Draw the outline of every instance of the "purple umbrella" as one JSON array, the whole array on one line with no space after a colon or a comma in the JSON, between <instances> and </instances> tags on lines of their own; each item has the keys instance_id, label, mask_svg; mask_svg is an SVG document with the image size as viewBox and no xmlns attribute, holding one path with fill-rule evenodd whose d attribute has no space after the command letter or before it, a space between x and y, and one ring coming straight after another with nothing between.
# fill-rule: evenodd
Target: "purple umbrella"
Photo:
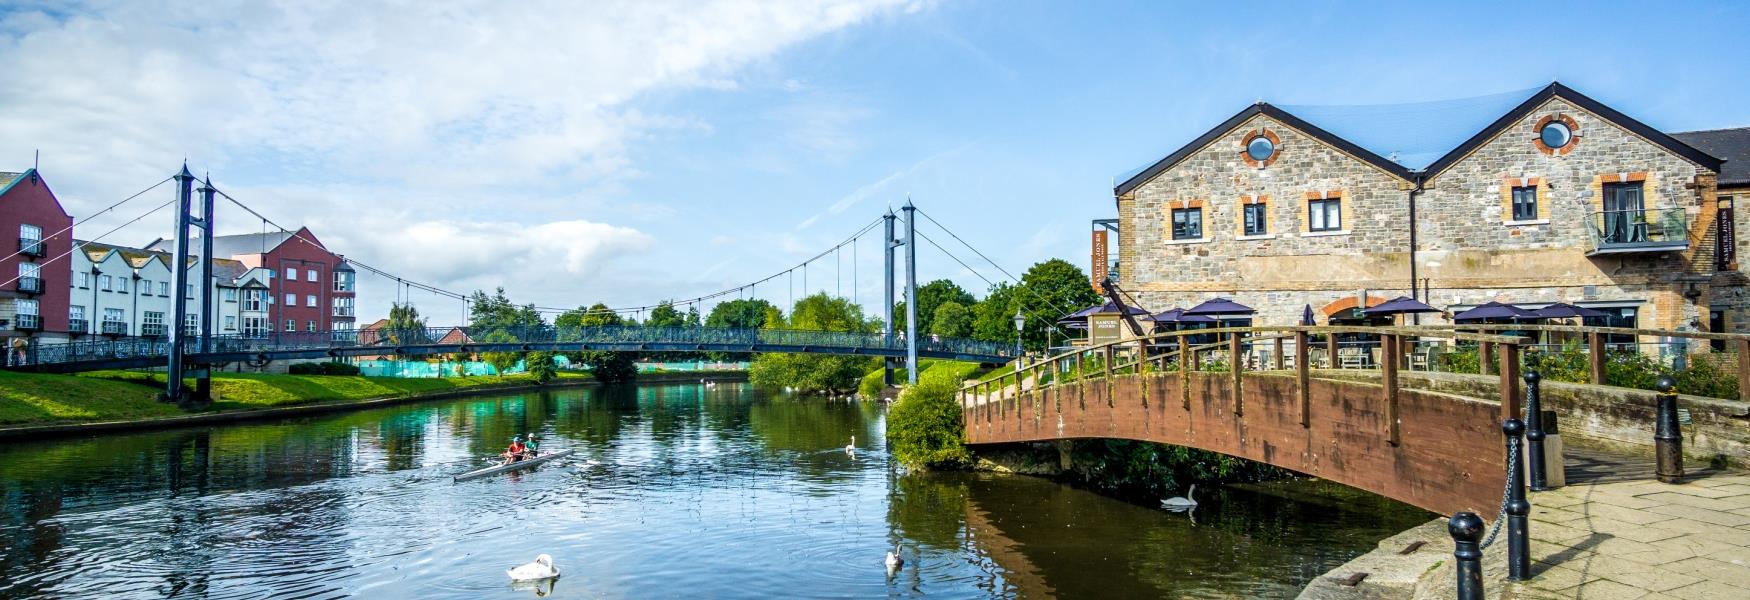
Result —
<instances>
[{"instance_id":1,"label":"purple umbrella","mask_svg":"<svg viewBox=\"0 0 1750 600\"><path fill-rule=\"evenodd\" d=\"M1383 315L1413 313L1421 313L1440 312L1440 310L1424 303L1408 297L1401 296L1365 309L1363 312L1369 315Z\"/></svg>"},{"instance_id":2,"label":"purple umbrella","mask_svg":"<svg viewBox=\"0 0 1750 600\"><path fill-rule=\"evenodd\" d=\"M1556 303L1534 311L1540 318L1569 318L1573 317L1588 318L1607 317L1609 313L1565 303Z\"/></svg>"},{"instance_id":3,"label":"purple umbrella","mask_svg":"<svg viewBox=\"0 0 1750 600\"><path fill-rule=\"evenodd\" d=\"M1306 304L1304 307L1303 313L1301 321L1301 325L1306 326L1316 326L1316 321L1314 312L1310 304Z\"/></svg>"},{"instance_id":4,"label":"purple umbrella","mask_svg":"<svg viewBox=\"0 0 1750 600\"><path fill-rule=\"evenodd\" d=\"M1071 328L1086 328L1088 317L1097 314L1119 313L1117 306L1109 301L1101 305L1092 306L1070 314L1058 320L1058 324ZM1127 314L1147 316L1149 311L1136 307L1126 306Z\"/></svg>"},{"instance_id":5,"label":"purple umbrella","mask_svg":"<svg viewBox=\"0 0 1750 600\"><path fill-rule=\"evenodd\" d=\"M1215 297L1188 309L1184 310L1184 314L1191 315L1233 315L1240 314L1247 315L1254 314L1256 311L1250 307L1238 303L1224 297Z\"/></svg>"},{"instance_id":6,"label":"purple umbrella","mask_svg":"<svg viewBox=\"0 0 1750 600\"><path fill-rule=\"evenodd\" d=\"M1217 320L1210 317L1200 315L1188 314L1184 309L1174 308L1154 315L1149 319L1158 323L1215 323Z\"/></svg>"},{"instance_id":7,"label":"purple umbrella","mask_svg":"<svg viewBox=\"0 0 1750 600\"><path fill-rule=\"evenodd\" d=\"M1454 321L1476 321L1494 319L1533 320L1544 318L1536 312L1520 308L1507 304L1492 301L1458 313L1453 316Z\"/></svg>"}]
</instances>

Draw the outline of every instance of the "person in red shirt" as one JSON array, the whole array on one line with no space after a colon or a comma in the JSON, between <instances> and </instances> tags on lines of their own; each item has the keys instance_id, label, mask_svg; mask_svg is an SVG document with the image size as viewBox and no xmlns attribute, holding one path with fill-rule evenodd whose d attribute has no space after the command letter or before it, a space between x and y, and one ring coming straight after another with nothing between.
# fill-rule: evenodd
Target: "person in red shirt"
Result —
<instances>
[{"instance_id":1,"label":"person in red shirt","mask_svg":"<svg viewBox=\"0 0 1750 600\"><path fill-rule=\"evenodd\" d=\"M513 440L506 451L501 456L505 457L507 463L520 461L526 457L527 449L523 443L520 434L512 439Z\"/></svg>"}]
</instances>

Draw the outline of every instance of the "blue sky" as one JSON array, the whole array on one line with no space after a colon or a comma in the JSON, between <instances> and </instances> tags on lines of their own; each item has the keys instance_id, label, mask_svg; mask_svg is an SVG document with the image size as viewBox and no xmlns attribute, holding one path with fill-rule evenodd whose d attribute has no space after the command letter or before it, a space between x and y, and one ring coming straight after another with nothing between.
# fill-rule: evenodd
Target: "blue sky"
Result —
<instances>
[{"instance_id":1,"label":"blue sky","mask_svg":"<svg viewBox=\"0 0 1750 600\"><path fill-rule=\"evenodd\" d=\"M1086 263L1088 220L1113 216L1112 178L1161 157L1258 99L1289 105L1391 104L1469 97L1538 87L1556 79L1667 132L1750 125L1746 4L1706 3L1649 10L1646 3L1281 3L844 2L833 4L726 3L602 3L577 13L567 4L325 14L319 8L232 6L172 20L136 3L0 7L0 58L37 84L0 90L12 134L0 140L0 169L27 166L32 148L43 148L45 173L77 217L163 177L185 156L227 190L281 221L307 223L340 252L452 289L505 286L514 299L555 307L602 301L621 306L688 297L765 276L837 242L907 196L1013 271L1050 256ZM979 294L985 283L924 244L918 252L922 278L950 277ZM858 298L873 305L879 290L878 245L867 239L858 249ZM390 285L366 280L362 314L386 311ZM416 297L439 322L458 318L460 305ZM833 263L809 269L814 291L835 289ZM138 226L106 241L142 244L158 233ZM849 250L836 288L852 293ZM260 229L233 213L228 230ZM762 287L762 295L784 301L788 292Z\"/></svg>"}]
</instances>

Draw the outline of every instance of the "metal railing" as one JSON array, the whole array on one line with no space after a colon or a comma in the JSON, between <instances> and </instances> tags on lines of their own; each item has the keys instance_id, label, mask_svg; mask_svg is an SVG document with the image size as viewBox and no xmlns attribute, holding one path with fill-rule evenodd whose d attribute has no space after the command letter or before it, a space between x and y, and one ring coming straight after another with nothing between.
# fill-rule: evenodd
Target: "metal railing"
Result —
<instances>
[{"instance_id":1,"label":"metal railing","mask_svg":"<svg viewBox=\"0 0 1750 600\"><path fill-rule=\"evenodd\" d=\"M70 318L68 328L69 333L80 334L85 334L90 333L89 328L89 321L81 318Z\"/></svg>"},{"instance_id":2,"label":"metal railing","mask_svg":"<svg viewBox=\"0 0 1750 600\"><path fill-rule=\"evenodd\" d=\"M19 238L19 242L18 246L20 254L34 257L42 257L46 255L46 247L41 239Z\"/></svg>"},{"instance_id":3,"label":"metal railing","mask_svg":"<svg viewBox=\"0 0 1750 600\"><path fill-rule=\"evenodd\" d=\"M1688 249L1687 215L1683 208L1598 211L1589 216L1588 227L1594 253L1631 252L1659 252Z\"/></svg>"},{"instance_id":4,"label":"metal railing","mask_svg":"<svg viewBox=\"0 0 1750 600\"><path fill-rule=\"evenodd\" d=\"M498 328L448 327L392 330L387 329L216 335L211 338L213 352L266 354L313 351L333 351L351 355L376 354L436 354L456 352L598 348L615 350L654 351L791 352L887 355L903 354L907 346L903 336L874 333L783 330L744 328L610 326L584 328L543 326ZM42 344L36 348L36 364L52 364L164 355L160 346L129 340L89 340ZM919 355L1003 363L1015 355L1009 343L932 337L918 340ZM104 322L105 333L110 333L111 322Z\"/></svg>"},{"instance_id":5,"label":"metal railing","mask_svg":"<svg viewBox=\"0 0 1750 600\"><path fill-rule=\"evenodd\" d=\"M44 283L40 277L22 276L17 279L16 286L17 291L21 293L35 295L43 293Z\"/></svg>"},{"instance_id":6,"label":"metal railing","mask_svg":"<svg viewBox=\"0 0 1750 600\"><path fill-rule=\"evenodd\" d=\"M39 331L43 327L40 315L28 314L19 314L15 316L15 329L23 331Z\"/></svg>"}]
</instances>

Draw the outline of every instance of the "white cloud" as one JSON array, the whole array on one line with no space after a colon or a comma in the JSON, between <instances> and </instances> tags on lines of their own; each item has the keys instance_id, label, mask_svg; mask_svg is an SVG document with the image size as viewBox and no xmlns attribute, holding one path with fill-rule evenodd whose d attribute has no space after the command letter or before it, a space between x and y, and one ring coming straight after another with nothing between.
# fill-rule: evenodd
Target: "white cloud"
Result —
<instances>
[{"instance_id":1,"label":"white cloud","mask_svg":"<svg viewBox=\"0 0 1750 600\"><path fill-rule=\"evenodd\" d=\"M168 175L185 157L252 195L240 197L290 226L308 222L331 246L384 267L431 278L438 285L505 283L513 289L557 264L568 274L587 279L598 261L652 242L645 233L599 222L603 217L638 220L674 210L654 201L603 202L575 191L616 189L616 182L640 175L629 149L654 133L711 128L693 116L652 113L636 101L651 92L686 89L735 94L738 71L806 40L886 14L916 11L923 4L898 0L737 0L472 3L244 3L198 7L161 1L95 2L42 10L25 7L0 12L0 59L12 84L0 87L7 134L0 137L0 168L25 166L36 148L43 150L44 170L71 214L85 215ZM166 229L162 221L129 229L112 241L141 244ZM575 209L606 206L623 211L580 220ZM126 210L79 231L102 230L132 215ZM832 115L815 121L830 129Z\"/></svg>"}]
</instances>

